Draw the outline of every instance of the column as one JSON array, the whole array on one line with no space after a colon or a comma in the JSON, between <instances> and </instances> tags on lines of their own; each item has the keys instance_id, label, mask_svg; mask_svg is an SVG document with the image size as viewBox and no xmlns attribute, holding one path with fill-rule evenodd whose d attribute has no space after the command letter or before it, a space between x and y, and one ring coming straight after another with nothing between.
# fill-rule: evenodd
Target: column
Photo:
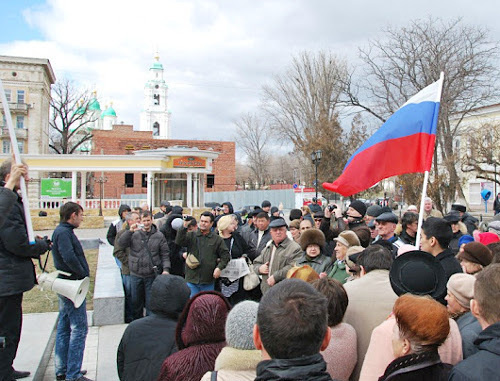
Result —
<instances>
[{"instance_id":1,"label":"column","mask_svg":"<svg viewBox=\"0 0 500 381\"><path fill-rule=\"evenodd\" d=\"M199 208L199 199L198 184L199 174L194 174L193 188L193 207L197 208L198 206Z\"/></svg>"},{"instance_id":2,"label":"column","mask_svg":"<svg viewBox=\"0 0 500 381\"><path fill-rule=\"evenodd\" d=\"M147 173L147 201L146 201L150 207L152 207L151 203L152 199L152 173L153 172L149 171Z\"/></svg>"},{"instance_id":3,"label":"column","mask_svg":"<svg viewBox=\"0 0 500 381\"><path fill-rule=\"evenodd\" d=\"M156 187L155 174L152 174L151 183L151 202L150 206L151 210L153 210L155 205L154 205L156 197ZM161 200L160 201L161 203Z\"/></svg>"},{"instance_id":4,"label":"column","mask_svg":"<svg viewBox=\"0 0 500 381\"><path fill-rule=\"evenodd\" d=\"M186 201L186 205L188 208L192 208L192 173L187 172L187 178Z\"/></svg>"},{"instance_id":5,"label":"column","mask_svg":"<svg viewBox=\"0 0 500 381\"><path fill-rule=\"evenodd\" d=\"M76 171L72 171L72 192L71 201L76 202L77 200L77 173Z\"/></svg>"},{"instance_id":6,"label":"column","mask_svg":"<svg viewBox=\"0 0 500 381\"><path fill-rule=\"evenodd\" d=\"M85 210L86 206L86 172L81 172L81 193L80 204Z\"/></svg>"},{"instance_id":7,"label":"column","mask_svg":"<svg viewBox=\"0 0 500 381\"><path fill-rule=\"evenodd\" d=\"M205 177L205 173L204 175L203 173L199 175L199 206L202 208L204 208L205 204L204 197Z\"/></svg>"}]
</instances>

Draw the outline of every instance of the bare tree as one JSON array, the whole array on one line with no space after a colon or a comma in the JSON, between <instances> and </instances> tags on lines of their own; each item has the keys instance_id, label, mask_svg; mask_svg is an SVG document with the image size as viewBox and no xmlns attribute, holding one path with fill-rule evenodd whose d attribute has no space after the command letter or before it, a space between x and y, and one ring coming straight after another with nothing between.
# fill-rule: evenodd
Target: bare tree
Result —
<instances>
[{"instance_id":1,"label":"bare tree","mask_svg":"<svg viewBox=\"0 0 500 381\"><path fill-rule=\"evenodd\" d=\"M319 182L330 181L341 173L344 165L350 154L359 146L352 146L355 136L344 130L339 121L339 99L348 74L345 62L329 52L321 51L315 54L308 52L303 52L293 57L291 65L283 74L275 76L272 84L263 87L263 100L265 112L268 116L273 131L279 139L291 142L294 146L294 151L301 154L306 166L303 170L303 174L309 174L308 183L312 183L314 171L310 156L313 151L322 150L323 154L319 168ZM358 137L366 137L360 129Z\"/></svg>"},{"instance_id":2,"label":"bare tree","mask_svg":"<svg viewBox=\"0 0 500 381\"><path fill-rule=\"evenodd\" d=\"M500 184L500 178L496 174L496 169L500 167L500 125L497 123L492 124L486 123L477 127L468 133L465 151L461 161L461 170L464 172L474 172L476 177Z\"/></svg>"},{"instance_id":3,"label":"bare tree","mask_svg":"<svg viewBox=\"0 0 500 381\"><path fill-rule=\"evenodd\" d=\"M51 110L51 117L50 122L51 132L49 138L49 146L56 154L72 154L85 143L92 139L92 132L89 128L97 120L97 116L93 116L89 111L89 107L91 104L91 94L87 91L78 90L71 81L66 79L57 82L52 89Z\"/></svg>"},{"instance_id":4,"label":"bare tree","mask_svg":"<svg viewBox=\"0 0 500 381\"><path fill-rule=\"evenodd\" d=\"M265 185L268 181L268 169L270 157L269 152L269 144L270 134L269 129L265 122L255 114L249 113L241 116L235 123L237 130L237 134L235 138L239 146L247 156L247 164L253 175L253 179L257 184L258 187Z\"/></svg>"},{"instance_id":5,"label":"bare tree","mask_svg":"<svg viewBox=\"0 0 500 381\"><path fill-rule=\"evenodd\" d=\"M366 65L365 70L356 82L351 74L345 84L345 104L352 106L356 106L383 121L414 94L438 79L441 71L445 73L445 78L441 102L433 167L429 188L429 193L441 210L447 202L464 195L457 171L458 158L453 149L453 141L459 133L462 120L471 110L496 99L498 95L498 86L494 79L498 77L498 70L495 64L498 52L498 45L489 41L488 32L480 27L464 25L460 19L448 22L432 18L426 20L415 20L408 26L400 29L388 28L383 39L370 41L368 48L360 50L360 56ZM452 114L460 116L452 123L450 118ZM408 181L409 185L414 187L418 185Z\"/></svg>"}]
</instances>

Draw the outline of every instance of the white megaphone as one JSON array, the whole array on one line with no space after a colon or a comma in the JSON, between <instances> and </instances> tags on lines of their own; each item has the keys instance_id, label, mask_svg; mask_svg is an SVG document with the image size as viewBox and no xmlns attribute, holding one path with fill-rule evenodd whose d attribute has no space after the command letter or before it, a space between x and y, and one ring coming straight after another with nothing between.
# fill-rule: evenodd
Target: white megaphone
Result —
<instances>
[{"instance_id":1,"label":"white megaphone","mask_svg":"<svg viewBox=\"0 0 500 381\"><path fill-rule=\"evenodd\" d=\"M62 271L57 270L51 273L43 272L37 276L38 286L41 290L46 291L46 290L53 291L66 297L74 303L75 308L79 308L84 301L90 285L90 280L88 276L81 280L69 280L58 278L58 274L69 276L72 274Z\"/></svg>"}]
</instances>

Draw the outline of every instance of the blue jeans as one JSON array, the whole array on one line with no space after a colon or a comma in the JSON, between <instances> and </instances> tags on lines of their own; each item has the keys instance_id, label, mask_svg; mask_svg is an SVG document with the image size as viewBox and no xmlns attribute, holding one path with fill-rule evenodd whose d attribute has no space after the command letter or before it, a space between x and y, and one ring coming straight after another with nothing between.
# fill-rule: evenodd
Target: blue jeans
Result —
<instances>
[{"instance_id":1,"label":"blue jeans","mask_svg":"<svg viewBox=\"0 0 500 381\"><path fill-rule=\"evenodd\" d=\"M130 323L133 319L133 310L132 305L131 290L131 286L130 275L127 275L121 274L125 298L125 323Z\"/></svg>"},{"instance_id":2,"label":"blue jeans","mask_svg":"<svg viewBox=\"0 0 500 381\"><path fill-rule=\"evenodd\" d=\"M56 375L66 375L66 380L77 380L81 375L81 366L82 364L88 327L86 309L86 304L85 300L79 308L75 308L73 302L64 296L58 295L59 299L59 318L57 326L57 331L55 347L55 369Z\"/></svg>"},{"instance_id":3,"label":"blue jeans","mask_svg":"<svg viewBox=\"0 0 500 381\"><path fill-rule=\"evenodd\" d=\"M146 315L150 315L149 305L150 301L151 291L152 284L156 276L145 277L141 277L133 275L130 275L130 281L131 295L133 315L133 319L135 320L143 317L143 310L146 306Z\"/></svg>"},{"instance_id":4,"label":"blue jeans","mask_svg":"<svg viewBox=\"0 0 500 381\"><path fill-rule=\"evenodd\" d=\"M187 286L190 288L191 292L190 297L192 297L198 293L202 291L213 291L214 289L214 283L206 284L196 284L187 282Z\"/></svg>"}]
</instances>

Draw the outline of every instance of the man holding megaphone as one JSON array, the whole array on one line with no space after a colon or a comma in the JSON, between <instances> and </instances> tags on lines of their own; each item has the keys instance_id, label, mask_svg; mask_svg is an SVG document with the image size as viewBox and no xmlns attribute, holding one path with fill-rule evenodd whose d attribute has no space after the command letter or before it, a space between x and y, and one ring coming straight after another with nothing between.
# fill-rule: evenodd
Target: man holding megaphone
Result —
<instances>
[{"instance_id":1,"label":"man holding megaphone","mask_svg":"<svg viewBox=\"0 0 500 381\"><path fill-rule=\"evenodd\" d=\"M23 175L27 181L28 168L24 165L17 165L11 160L5 160L0 167L0 184L3 201L5 196L10 204L8 208L2 207L4 224L0 229L0 380L11 380L15 378L27 377L30 373L26 372L15 371L12 366L17 350L21 335L22 317L22 307L23 293L33 288L35 284L35 271L31 258L38 258L50 248L50 244L47 240L40 237L36 237L34 244L30 244L27 231L23 203L22 197L17 192L20 188L20 180Z\"/></svg>"},{"instance_id":2,"label":"man holding megaphone","mask_svg":"<svg viewBox=\"0 0 500 381\"><path fill-rule=\"evenodd\" d=\"M78 308L71 299L59 294L59 318L58 322L55 349L55 368L57 380L66 380L91 381L82 375L81 369L88 327L86 309L86 304L84 300ZM83 222L83 209L78 203L68 202L60 207L60 223L55 230L52 237L53 244L52 249L54 264L57 270L61 271L59 278L73 280L80 280L89 276L89 267L85 257L83 249L74 231Z\"/></svg>"}]
</instances>

